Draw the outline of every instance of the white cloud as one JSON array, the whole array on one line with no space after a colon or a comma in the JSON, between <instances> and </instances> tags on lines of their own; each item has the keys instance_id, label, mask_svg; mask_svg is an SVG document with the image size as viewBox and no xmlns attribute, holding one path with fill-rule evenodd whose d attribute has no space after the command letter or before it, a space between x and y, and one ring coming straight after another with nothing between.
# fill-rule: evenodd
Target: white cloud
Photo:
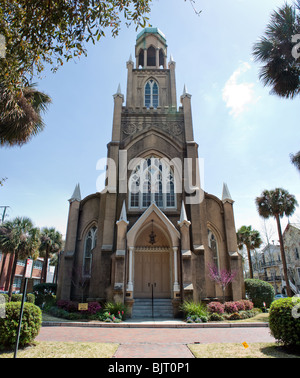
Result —
<instances>
[{"instance_id":1,"label":"white cloud","mask_svg":"<svg viewBox=\"0 0 300 378\"><path fill-rule=\"evenodd\" d=\"M239 83L240 76L250 70L251 66L246 62L242 62L239 67L231 76L224 86L222 93L223 100L225 101L227 107L231 109L229 114L237 117L246 110L249 104L253 104L257 102L259 98L255 96L254 88L254 83L249 83L245 82Z\"/></svg>"}]
</instances>

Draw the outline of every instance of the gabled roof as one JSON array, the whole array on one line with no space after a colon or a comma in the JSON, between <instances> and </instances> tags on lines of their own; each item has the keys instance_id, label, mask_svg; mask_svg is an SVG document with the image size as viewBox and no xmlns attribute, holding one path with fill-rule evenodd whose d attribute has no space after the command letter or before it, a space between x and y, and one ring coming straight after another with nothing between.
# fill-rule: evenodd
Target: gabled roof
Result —
<instances>
[{"instance_id":1,"label":"gabled roof","mask_svg":"<svg viewBox=\"0 0 300 378\"><path fill-rule=\"evenodd\" d=\"M173 246L178 246L178 241L180 237L180 233L169 219L157 206L154 201L138 219L135 223L130 229L127 234L127 240L128 246L134 246L135 239L137 234L140 229L151 215L154 212L163 223L166 227L169 233L172 240Z\"/></svg>"}]
</instances>

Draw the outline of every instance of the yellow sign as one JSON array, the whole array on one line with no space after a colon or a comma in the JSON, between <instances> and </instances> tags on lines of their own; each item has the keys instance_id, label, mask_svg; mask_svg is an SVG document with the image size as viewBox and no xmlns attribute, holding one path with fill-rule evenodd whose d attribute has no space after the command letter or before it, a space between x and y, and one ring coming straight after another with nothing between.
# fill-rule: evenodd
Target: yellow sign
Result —
<instances>
[{"instance_id":1,"label":"yellow sign","mask_svg":"<svg viewBox=\"0 0 300 378\"><path fill-rule=\"evenodd\" d=\"M81 311L88 310L88 303L79 303L78 306L78 310Z\"/></svg>"},{"instance_id":2,"label":"yellow sign","mask_svg":"<svg viewBox=\"0 0 300 378\"><path fill-rule=\"evenodd\" d=\"M243 342L242 345L246 348L250 347L249 346L246 342Z\"/></svg>"}]
</instances>

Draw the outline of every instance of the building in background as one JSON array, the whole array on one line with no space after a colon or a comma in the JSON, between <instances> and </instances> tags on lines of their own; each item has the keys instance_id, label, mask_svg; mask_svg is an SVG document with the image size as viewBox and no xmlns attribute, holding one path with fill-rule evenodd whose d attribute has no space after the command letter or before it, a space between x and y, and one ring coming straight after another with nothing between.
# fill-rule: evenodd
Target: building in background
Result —
<instances>
[{"instance_id":1,"label":"building in background","mask_svg":"<svg viewBox=\"0 0 300 378\"><path fill-rule=\"evenodd\" d=\"M9 288L11 276L11 272L13 263L13 254L4 254L0 252L0 292L7 292ZM32 291L34 285L41 283L41 279L42 271L44 260L43 258L37 258L33 263L32 278L28 280L28 292ZM25 266L26 260L18 260L17 262L15 275L14 280L13 288L13 292L20 292L22 288L23 278L25 271ZM47 278L46 282L53 283L54 268L48 262L48 267Z\"/></svg>"},{"instance_id":2,"label":"building in background","mask_svg":"<svg viewBox=\"0 0 300 378\"><path fill-rule=\"evenodd\" d=\"M256 255L253 266L254 270L254 277L270 283L274 288L276 294L286 294L286 283L284 279L283 268L280 249L280 245L268 244L258 253ZM283 238L289 281L290 286L293 294L300 294L300 224L288 224L283 233Z\"/></svg>"},{"instance_id":3,"label":"building in background","mask_svg":"<svg viewBox=\"0 0 300 378\"><path fill-rule=\"evenodd\" d=\"M290 285L291 289L294 294L300 294L300 224L288 224L285 229L283 233L283 238L285 250L289 281L290 281ZM285 286L285 282L283 279L283 289Z\"/></svg>"}]
</instances>

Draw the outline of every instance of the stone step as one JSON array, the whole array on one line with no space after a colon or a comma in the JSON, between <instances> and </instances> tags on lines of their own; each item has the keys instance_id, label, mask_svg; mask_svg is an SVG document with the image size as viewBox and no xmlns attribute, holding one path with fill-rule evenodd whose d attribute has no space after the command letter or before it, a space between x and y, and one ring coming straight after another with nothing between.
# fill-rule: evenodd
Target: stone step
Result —
<instances>
[{"instance_id":1,"label":"stone step","mask_svg":"<svg viewBox=\"0 0 300 378\"><path fill-rule=\"evenodd\" d=\"M173 318L173 307L170 299L153 299L153 317L160 317ZM132 317L135 318L148 317L152 317L152 299L136 299L134 305L133 304Z\"/></svg>"}]
</instances>

